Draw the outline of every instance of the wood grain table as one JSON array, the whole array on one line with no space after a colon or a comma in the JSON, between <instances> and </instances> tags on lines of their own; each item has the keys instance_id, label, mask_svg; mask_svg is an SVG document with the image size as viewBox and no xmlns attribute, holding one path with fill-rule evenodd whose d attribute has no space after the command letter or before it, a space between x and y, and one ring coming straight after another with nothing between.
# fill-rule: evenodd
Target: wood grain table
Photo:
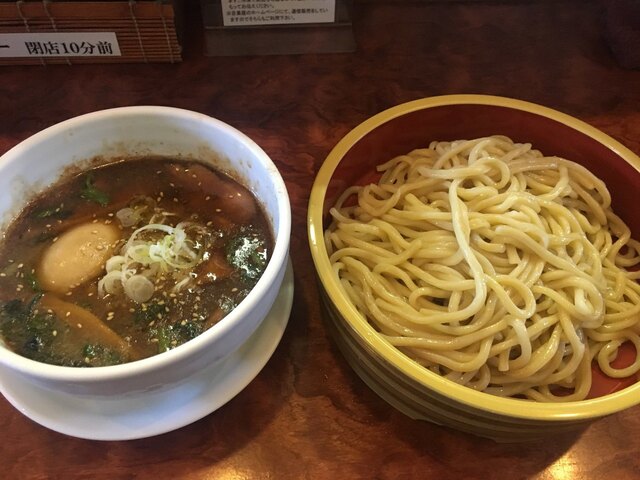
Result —
<instances>
[{"instance_id":1,"label":"wood grain table","mask_svg":"<svg viewBox=\"0 0 640 480\"><path fill-rule=\"evenodd\" d=\"M598 421L580 432L531 444L499 444L403 416L376 396L347 365L324 328L306 234L307 202L313 179L328 152L348 131L373 114L397 104L422 97L449 93L481 93L509 96L546 105L592 123L640 155L640 71L621 68L609 48L603 5L589 1L441 2L355 1L352 26L358 47L356 53L247 57L204 57L198 3L188 1L184 61L178 64L3 67L0 71L0 151L4 151L43 128L76 115L117 106L150 104L179 106L212 115L247 133L271 156L283 174L291 196L293 213L291 253L295 271L295 298L289 324L280 345L262 372L238 395L211 415L176 431L144 440L105 442L82 440L56 433L34 423L0 397L0 477L6 479L368 479L627 479L640 478L640 406Z\"/></svg>"}]
</instances>

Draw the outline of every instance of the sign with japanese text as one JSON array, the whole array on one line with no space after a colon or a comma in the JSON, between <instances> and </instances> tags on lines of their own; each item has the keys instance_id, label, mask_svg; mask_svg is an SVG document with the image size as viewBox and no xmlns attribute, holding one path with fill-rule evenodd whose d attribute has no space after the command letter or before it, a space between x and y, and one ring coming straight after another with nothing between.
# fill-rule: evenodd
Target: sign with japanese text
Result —
<instances>
[{"instance_id":1,"label":"sign with japanese text","mask_svg":"<svg viewBox=\"0 0 640 480\"><path fill-rule=\"evenodd\" d=\"M114 32L81 32L77 33L63 32L49 32L45 33L0 33L0 57L90 57L121 56L119 45Z\"/></svg>"},{"instance_id":2,"label":"sign with japanese text","mask_svg":"<svg viewBox=\"0 0 640 480\"><path fill-rule=\"evenodd\" d=\"M221 0L224 26L248 26L294 24L325 23L334 22L335 16L335 0Z\"/></svg>"}]
</instances>

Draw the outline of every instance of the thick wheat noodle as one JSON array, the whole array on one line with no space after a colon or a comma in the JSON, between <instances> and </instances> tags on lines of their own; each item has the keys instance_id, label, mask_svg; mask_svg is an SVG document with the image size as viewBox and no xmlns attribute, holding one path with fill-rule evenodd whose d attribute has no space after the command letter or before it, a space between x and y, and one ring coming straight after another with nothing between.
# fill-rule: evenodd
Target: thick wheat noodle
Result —
<instances>
[{"instance_id":1,"label":"thick wheat noodle","mask_svg":"<svg viewBox=\"0 0 640 480\"><path fill-rule=\"evenodd\" d=\"M515 143L502 135L466 141L436 142L378 166L381 178L377 184L348 188L331 210L333 221L324 236L334 271L351 302L387 341L427 369L475 389L502 396L517 396L539 401L565 401L586 399L591 387L593 361L610 377L627 377L640 371L640 356L638 352L631 365L618 369L611 366L622 343L631 342L640 353L640 253L640 243L632 239L630 229L611 211L611 198L605 184L581 165L558 157L547 157L527 144Z\"/></svg>"}]
</instances>

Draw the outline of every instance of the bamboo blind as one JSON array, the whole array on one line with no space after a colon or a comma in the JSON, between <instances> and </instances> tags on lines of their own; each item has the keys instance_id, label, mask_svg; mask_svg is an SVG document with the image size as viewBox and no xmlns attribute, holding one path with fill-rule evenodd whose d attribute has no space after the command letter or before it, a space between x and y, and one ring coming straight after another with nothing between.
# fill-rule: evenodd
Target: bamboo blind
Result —
<instances>
[{"instance_id":1,"label":"bamboo blind","mask_svg":"<svg viewBox=\"0 0 640 480\"><path fill-rule=\"evenodd\" d=\"M49 64L161 62L168 62L172 63L181 61L181 45L179 39L178 23L179 5L175 0L158 0L56 1L47 0L37 1L6 1L0 1L0 33L91 32L114 32L121 52L121 56L44 57L0 57L0 65L13 64Z\"/></svg>"}]
</instances>

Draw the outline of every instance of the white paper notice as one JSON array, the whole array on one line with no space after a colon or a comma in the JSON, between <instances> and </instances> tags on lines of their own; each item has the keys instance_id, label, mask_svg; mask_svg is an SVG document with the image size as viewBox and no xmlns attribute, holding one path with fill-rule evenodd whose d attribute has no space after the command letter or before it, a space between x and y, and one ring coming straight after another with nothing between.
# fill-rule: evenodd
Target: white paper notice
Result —
<instances>
[{"instance_id":1,"label":"white paper notice","mask_svg":"<svg viewBox=\"0 0 640 480\"><path fill-rule=\"evenodd\" d=\"M121 56L118 41L114 32L49 32L47 33L0 33L0 57L90 57Z\"/></svg>"},{"instance_id":2,"label":"white paper notice","mask_svg":"<svg viewBox=\"0 0 640 480\"><path fill-rule=\"evenodd\" d=\"M293 24L324 23L334 22L335 16L335 0L221 0L224 26L247 26Z\"/></svg>"}]
</instances>

